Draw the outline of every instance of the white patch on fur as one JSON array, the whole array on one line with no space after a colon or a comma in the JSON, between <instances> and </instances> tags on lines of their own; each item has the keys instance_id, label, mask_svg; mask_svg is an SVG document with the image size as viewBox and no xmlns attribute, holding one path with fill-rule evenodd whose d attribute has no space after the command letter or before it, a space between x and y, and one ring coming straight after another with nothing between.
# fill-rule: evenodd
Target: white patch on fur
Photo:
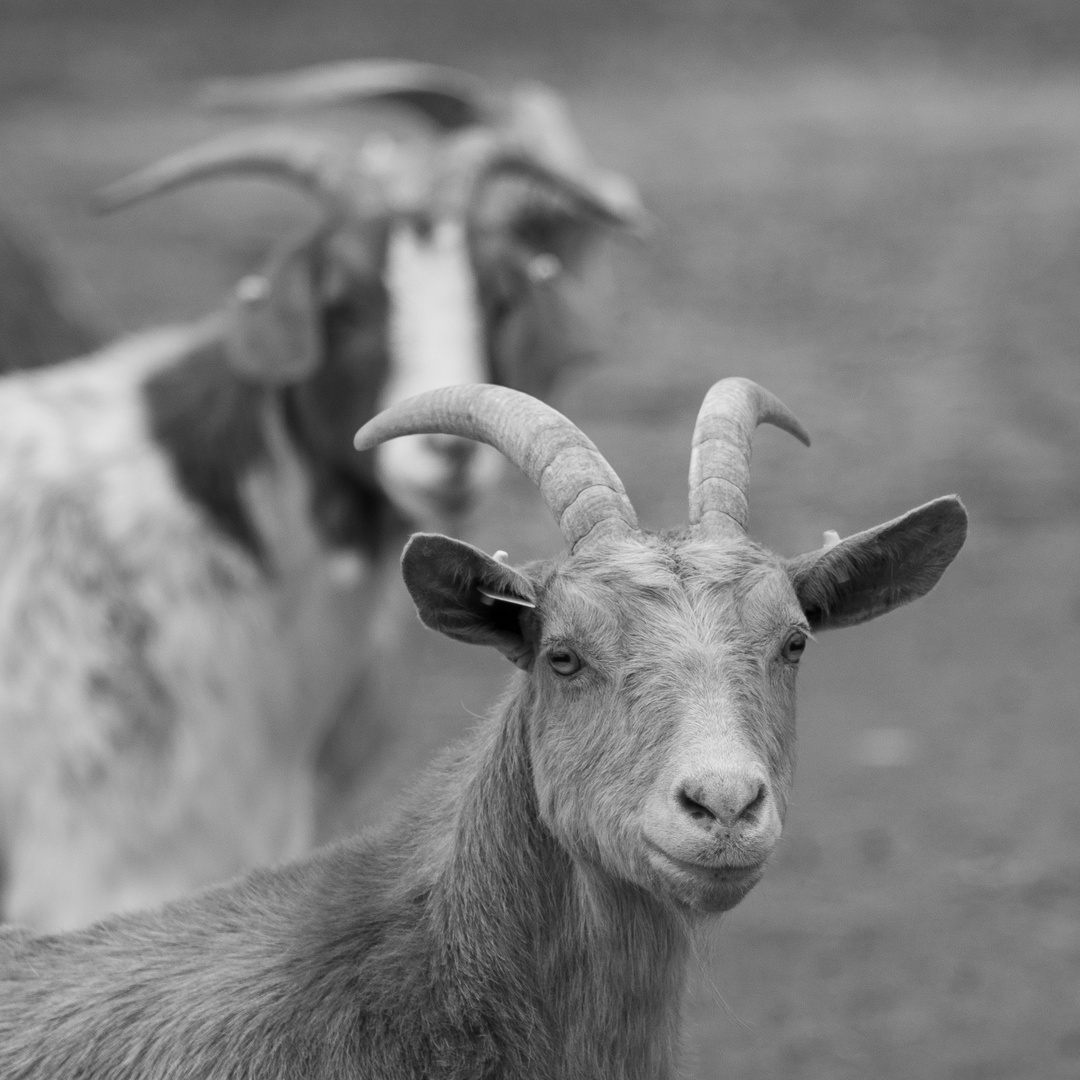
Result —
<instances>
[{"instance_id":1,"label":"white patch on fur","mask_svg":"<svg viewBox=\"0 0 1080 1080\"><path fill-rule=\"evenodd\" d=\"M488 381L482 314L463 221L446 219L436 222L426 238L407 225L394 229L389 240L385 281L391 297L390 332L392 370L379 405L383 408L427 390L445 386ZM439 521L448 496L466 501L495 480L501 468L501 456L490 447L479 446L465 465L454 455L451 437L408 436L385 443L376 450L377 471L387 493L405 513L423 522Z\"/></svg>"}]
</instances>

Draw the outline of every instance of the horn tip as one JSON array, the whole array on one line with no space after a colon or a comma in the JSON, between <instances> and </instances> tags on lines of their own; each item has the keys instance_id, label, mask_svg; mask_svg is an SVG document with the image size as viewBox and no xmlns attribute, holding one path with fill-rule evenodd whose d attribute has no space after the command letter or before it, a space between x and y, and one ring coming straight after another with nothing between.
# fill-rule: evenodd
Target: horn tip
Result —
<instances>
[{"instance_id":1,"label":"horn tip","mask_svg":"<svg viewBox=\"0 0 1080 1080\"><path fill-rule=\"evenodd\" d=\"M362 426L356 433L353 440L353 445L356 450L362 452L371 449L381 441L377 433L376 424L377 418L373 418Z\"/></svg>"}]
</instances>

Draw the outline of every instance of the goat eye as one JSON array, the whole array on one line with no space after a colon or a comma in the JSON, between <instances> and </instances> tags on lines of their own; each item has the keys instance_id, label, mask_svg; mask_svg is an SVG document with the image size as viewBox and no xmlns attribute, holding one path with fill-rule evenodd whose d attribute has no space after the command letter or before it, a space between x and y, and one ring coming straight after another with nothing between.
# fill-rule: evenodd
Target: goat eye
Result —
<instances>
[{"instance_id":1,"label":"goat eye","mask_svg":"<svg viewBox=\"0 0 1080 1080\"><path fill-rule=\"evenodd\" d=\"M548 663L557 674L564 677L570 676L578 672L582 666L582 662L579 656L572 650L568 648L558 648L551 651L548 656Z\"/></svg>"},{"instance_id":2,"label":"goat eye","mask_svg":"<svg viewBox=\"0 0 1080 1080\"><path fill-rule=\"evenodd\" d=\"M781 652L784 659L791 663L797 663L805 651L807 640L806 634L801 631L794 631L788 637L783 644Z\"/></svg>"}]
</instances>

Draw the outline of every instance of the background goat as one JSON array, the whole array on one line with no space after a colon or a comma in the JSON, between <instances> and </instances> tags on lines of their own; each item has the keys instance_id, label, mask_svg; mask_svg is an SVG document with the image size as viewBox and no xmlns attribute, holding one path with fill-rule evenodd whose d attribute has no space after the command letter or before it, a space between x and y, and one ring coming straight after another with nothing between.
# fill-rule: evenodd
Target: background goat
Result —
<instances>
[{"instance_id":1,"label":"background goat","mask_svg":"<svg viewBox=\"0 0 1080 1080\"><path fill-rule=\"evenodd\" d=\"M401 540L402 514L436 522L470 505L485 475L469 443L445 438L416 440L415 453L386 468L350 447L355 422L406 391L487 377L549 380L566 353L543 335L561 332L552 297L571 288L559 274L529 275L532 261L556 258L503 202L497 227L486 213L487 186L507 176L523 186L518 212L535 222L537 189L558 204L550 237L631 224L630 218L580 169L567 169L500 131L476 123L420 160L393 153L377 168L351 144L288 131L244 131L178 154L108 188L101 201L112 208L209 177L242 174L282 179L317 199L325 214L310 234L277 250L263 273L242 280L226 311L197 326L154 332L66 365L7 377L0 391L0 662L6 672L0 692L0 811L6 867L5 916L43 929L77 925L113 909L157 902L254 864L299 854L312 843L313 759L361 673L385 582L384 554ZM477 299L509 275L515 288L494 307ZM529 323L532 332L505 334L514 321ZM433 95L436 101L456 100L453 86Z\"/></svg>"},{"instance_id":2,"label":"background goat","mask_svg":"<svg viewBox=\"0 0 1080 1080\"><path fill-rule=\"evenodd\" d=\"M746 538L750 432L765 420L809 441L798 421L778 400L745 379L718 382L704 401L692 443L689 527L661 534L644 534L619 479L589 440L561 414L512 390L472 386L435 391L383 413L357 435L361 448L406 433L436 432L482 439L503 451L539 485L570 547L569 556L516 568L445 535L417 535L404 551L403 575L424 623L458 640L494 645L520 668L505 699L471 741L418 786L395 827L320 851L300 864L260 873L151 913L121 916L75 934L37 939L17 930L0 935L0 1071L25 1080L69 1080L86 1075L134 1078L317 1077L667 1077L673 1074L689 937L705 916L734 907L756 883L780 836L794 772L795 670L812 631L864 622L931 589L964 542L967 516L956 497L937 499L893 521L786 561Z\"/></svg>"}]
</instances>

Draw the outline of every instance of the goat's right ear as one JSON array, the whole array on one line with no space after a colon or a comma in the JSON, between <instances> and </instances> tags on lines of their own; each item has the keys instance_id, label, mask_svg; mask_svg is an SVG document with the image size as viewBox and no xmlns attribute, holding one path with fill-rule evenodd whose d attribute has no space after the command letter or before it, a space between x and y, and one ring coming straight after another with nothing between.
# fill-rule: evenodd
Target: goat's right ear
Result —
<instances>
[{"instance_id":1,"label":"goat's right ear","mask_svg":"<svg viewBox=\"0 0 1080 1080\"><path fill-rule=\"evenodd\" d=\"M532 660L532 649L522 624L528 613L535 605L535 589L528 577L469 544L439 534L414 534L406 545L402 558L403 578L422 622L427 626L457 640L468 643L492 645L519 667L526 668Z\"/></svg>"},{"instance_id":2,"label":"goat's right ear","mask_svg":"<svg viewBox=\"0 0 1080 1080\"><path fill-rule=\"evenodd\" d=\"M280 255L264 273L245 277L237 286L227 312L226 349L230 365L242 377L263 385L288 385L303 381L313 374L322 360L321 310L309 244L305 244Z\"/></svg>"}]
</instances>

